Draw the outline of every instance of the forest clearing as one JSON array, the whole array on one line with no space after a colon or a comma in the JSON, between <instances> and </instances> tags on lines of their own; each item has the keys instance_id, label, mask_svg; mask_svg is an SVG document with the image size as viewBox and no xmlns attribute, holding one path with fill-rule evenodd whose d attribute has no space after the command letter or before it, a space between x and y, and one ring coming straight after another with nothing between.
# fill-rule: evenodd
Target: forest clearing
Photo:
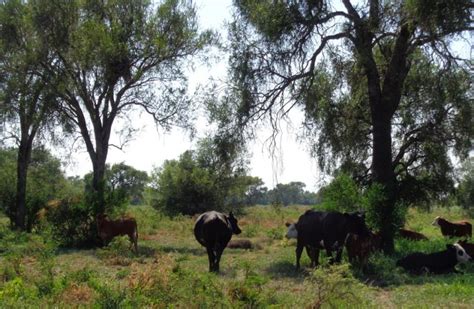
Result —
<instances>
[{"instance_id":1,"label":"forest clearing","mask_svg":"<svg viewBox=\"0 0 474 309\"><path fill-rule=\"evenodd\" d=\"M195 240L192 231L194 220L188 216L181 216L170 219L148 206L132 206L127 211L137 219L139 233L138 254L131 252L127 237L119 237L105 248L76 250L57 248L47 235L23 234L9 231L5 225L1 226L2 251L0 259L0 303L3 308L34 307L65 307L76 306L110 308L168 307L189 308L243 307L247 308L264 307L287 308L328 307L361 308L441 308L472 308L474 304L474 262L457 267L464 274L429 275L413 276L394 266L397 258L413 251L431 252L444 248L445 244L455 242L443 238L438 228L430 224L437 214L453 220L464 218L459 209L435 209L431 212L423 212L410 209L406 227L424 233L430 240L417 242L396 239L396 256L373 255L364 274L358 266L350 266L345 255L340 265L330 266L324 263L326 256L322 254L323 265L314 270L309 267L309 260L305 253L302 258L302 270L295 271L295 242L284 238L286 221L295 219L309 207L297 206L282 207L260 206L246 208L244 215L238 216L242 234L232 239L249 239L255 248L249 249L225 249L221 263L221 274L208 273L207 253Z\"/></svg>"}]
</instances>

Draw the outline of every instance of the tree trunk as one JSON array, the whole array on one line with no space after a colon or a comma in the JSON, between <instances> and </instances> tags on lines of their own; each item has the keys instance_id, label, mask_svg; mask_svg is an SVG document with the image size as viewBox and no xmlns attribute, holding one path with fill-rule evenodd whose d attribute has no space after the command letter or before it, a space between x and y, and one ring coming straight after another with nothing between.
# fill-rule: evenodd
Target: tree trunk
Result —
<instances>
[{"instance_id":1,"label":"tree trunk","mask_svg":"<svg viewBox=\"0 0 474 309\"><path fill-rule=\"evenodd\" d=\"M93 166L92 193L92 200L90 201L93 205L96 213L104 213L106 207L105 194L105 178L106 162L108 150L108 138L106 143L99 140L96 141L96 147L94 152L89 152ZM100 134L96 134L96 137L102 135Z\"/></svg>"},{"instance_id":2,"label":"tree trunk","mask_svg":"<svg viewBox=\"0 0 474 309\"><path fill-rule=\"evenodd\" d=\"M381 221L389 223L381 226L381 233L384 253L392 253L394 250L394 238L395 228L393 215L394 215L396 200L396 181L394 172L392 166L392 149L391 126L391 114L385 110L381 110L381 103L378 106L372 109L373 135L373 148L372 165L373 181L382 185L385 199L380 211Z\"/></svg>"},{"instance_id":3,"label":"tree trunk","mask_svg":"<svg viewBox=\"0 0 474 309\"><path fill-rule=\"evenodd\" d=\"M103 213L105 210L105 158L100 158L96 157L92 159L93 165L92 194L92 202L94 206L96 213Z\"/></svg>"},{"instance_id":4,"label":"tree trunk","mask_svg":"<svg viewBox=\"0 0 474 309\"><path fill-rule=\"evenodd\" d=\"M31 150L32 144L28 138L22 138L20 142L17 159L17 190L16 201L15 224L15 228L21 230L25 230L26 226L26 198L27 176L28 168L31 157Z\"/></svg>"}]
</instances>

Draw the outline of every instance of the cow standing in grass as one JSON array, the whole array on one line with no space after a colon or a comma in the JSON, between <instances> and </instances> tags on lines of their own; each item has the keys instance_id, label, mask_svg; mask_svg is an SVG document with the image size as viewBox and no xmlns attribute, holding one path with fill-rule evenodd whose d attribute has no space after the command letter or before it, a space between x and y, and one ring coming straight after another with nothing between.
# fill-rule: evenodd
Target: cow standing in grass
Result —
<instances>
[{"instance_id":1,"label":"cow standing in grass","mask_svg":"<svg viewBox=\"0 0 474 309\"><path fill-rule=\"evenodd\" d=\"M229 217L222 213L214 211L209 211L202 214L197 218L194 229L194 234L197 241L206 248L208 254L209 264L209 272L219 272L219 264L221 256L232 236L232 234L240 234L241 231L237 224L237 220L230 211Z\"/></svg>"},{"instance_id":2,"label":"cow standing in grass","mask_svg":"<svg viewBox=\"0 0 474 309\"><path fill-rule=\"evenodd\" d=\"M447 220L439 216L437 216L433 222L432 225L440 227L443 236L454 237L472 237L472 225L467 221L450 222Z\"/></svg>"},{"instance_id":3,"label":"cow standing in grass","mask_svg":"<svg viewBox=\"0 0 474 309\"><path fill-rule=\"evenodd\" d=\"M106 214L98 214L97 217L97 226L98 234L102 241L104 245L110 241L116 236L128 235L131 244L134 248L135 253L138 253L137 242L138 236L136 219L132 218L121 218L117 220L110 220Z\"/></svg>"},{"instance_id":4,"label":"cow standing in grass","mask_svg":"<svg viewBox=\"0 0 474 309\"><path fill-rule=\"evenodd\" d=\"M300 216L297 223L291 224L287 224L288 230L286 238L297 238L296 257L296 269L300 268L300 260L303 248L305 248L311 260L311 266L314 267L319 264L319 251L324 248L331 262L340 262L343 248L347 235L350 233L358 235L362 237L366 237L371 234L365 223L363 214L359 213L345 213L308 210L304 214ZM336 257L331 256L333 251L336 251Z\"/></svg>"}]
</instances>

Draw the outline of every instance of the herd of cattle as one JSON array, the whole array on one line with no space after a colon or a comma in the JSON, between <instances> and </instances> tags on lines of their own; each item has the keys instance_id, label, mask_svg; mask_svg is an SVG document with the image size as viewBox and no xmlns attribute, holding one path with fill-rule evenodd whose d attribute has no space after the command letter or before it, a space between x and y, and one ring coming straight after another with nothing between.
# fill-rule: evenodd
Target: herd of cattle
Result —
<instances>
[{"instance_id":1,"label":"herd of cattle","mask_svg":"<svg viewBox=\"0 0 474 309\"><path fill-rule=\"evenodd\" d=\"M325 250L330 262L340 262L344 247L350 262L357 262L365 266L371 253L381 249L382 245L381 235L373 232L366 226L364 213L359 212L347 213L308 210L301 215L296 223L286 223L288 229L285 237L296 239L296 268L299 269L301 254L305 248L313 268L319 264L319 256L320 250ZM432 224L439 227L443 236L448 237L462 237L466 238L453 244L447 244L445 250L433 253L414 252L398 260L396 264L411 273L417 274L425 272L437 273L457 272L455 266L459 263L464 263L472 260L471 256L474 256L474 244L467 242L467 238L472 238L472 226L468 221L450 222L438 216ZM219 265L222 253L226 247L232 247L230 242L232 235L241 233L237 220L232 213L228 215L215 211L209 211L200 215L195 222L194 233L196 240L207 250L210 272L219 272ZM136 252L138 251L137 244L138 234L136 221L132 218L124 218L117 220L110 220L106 215L98 215L97 220L97 227L99 236L105 244L114 237L120 235L127 235ZM399 229L398 233L400 237L415 241L428 240L426 236L420 233L405 229ZM233 244L245 248L252 248L251 242L247 240L240 240Z\"/></svg>"}]
</instances>

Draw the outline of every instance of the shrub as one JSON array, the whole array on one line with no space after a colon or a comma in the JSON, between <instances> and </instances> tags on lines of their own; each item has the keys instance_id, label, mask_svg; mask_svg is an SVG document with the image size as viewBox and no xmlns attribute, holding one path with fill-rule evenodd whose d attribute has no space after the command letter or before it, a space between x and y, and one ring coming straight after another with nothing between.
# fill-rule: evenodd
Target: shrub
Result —
<instances>
[{"instance_id":1,"label":"shrub","mask_svg":"<svg viewBox=\"0 0 474 309\"><path fill-rule=\"evenodd\" d=\"M346 307L350 304L357 304L363 308L364 298L361 293L365 287L353 277L349 270L348 264L342 264L323 268L320 267L313 271L311 275L306 279L306 283L314 293L314 300L310 307L313 308L321 308L322 306L337 307Z\"/></svg>"},{"instance_id":2,"label":"shrub","mask_svg":"<svg viewBox=\"0 0 474 309\"><path fill-rule=\"evenodd\" d=\"M358 186L354 180L347 174L342 173L335 177L329 185L321 189L322 201L321 207L326 210L338 211L342 212L346 212L358 210L362 207L362 195L360 190Z\"/></svg>"},{"instance_id":3,"label":"shrub","mask_svg":"<svg viewBox=\"0 0 474 309\"><path fill-rule=\"evenodd\" d=\"M47 207L43 213L43 228L50 229L52 236L61 246L70 247L89 247L98 244L97 229L94 217L95 213L93 209L85 203L81 196L77 196L60 200L54 200L49 202Z\"/></svg>"},{"instance_id":4,"label":"shrub","mask_svg":"<svg viewBox=\"0 0 474 309\"><path fill-rule=\"evenodd\" d=\"M247 263L243 263L244 272L244 276L243 280L234 281L231 285L228 292L229 296L232 301L237 303L239 307L251 308L264 307L265 305L265 299L262 294L264 285L268 280L251 270L251 265Z\"/></svg>"},{"instance_id":5,"label":"shrub","mask_svg":"<svg viewBox=\"0 0 474 309\"><path fill-rule=\"evenodd\" d=\"M408 211L408 207L404 204L400 202L394 208L391 214L386 214L386 210L382 211L379 209L384 206L385 202L385 198L383 188L380 184L372 184L364 193L361 204L366 211L366 222L368 226L376 230L381 230L384 225L386 225L386 217L392 217L391 222L392 224L391 229L391 233L395 234L396 230L404 225L405 219Z\"/></svg>"}]
</instances>

